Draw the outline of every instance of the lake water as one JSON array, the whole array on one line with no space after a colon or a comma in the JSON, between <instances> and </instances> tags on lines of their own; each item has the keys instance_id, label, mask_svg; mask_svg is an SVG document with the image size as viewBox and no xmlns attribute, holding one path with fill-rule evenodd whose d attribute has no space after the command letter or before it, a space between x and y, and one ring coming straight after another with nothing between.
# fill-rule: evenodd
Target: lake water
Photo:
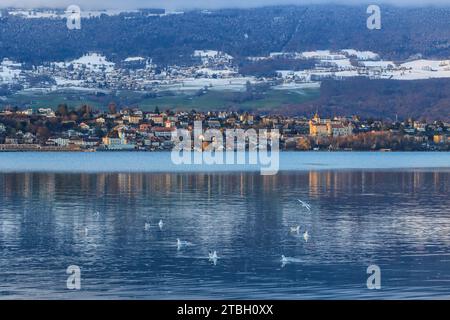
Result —
<instances>
[{"instance_id":1,"label":"lake water","mask_svg":"<svg viewBox=\"0 0 450 320\"><path fill-rule=\"evenodd\" d=\"M62 172L79 173L89 172L93 173L106 172L206 172L253 172L260 171L261 166L248 164L242 165L238 164L216 165L177 165L172 162L170 152L121 152L113 153L107 152L85 153L51 153L35 152L13 153L0 153L0 172ZM442 168L450 170L450 152L404 152L400 153L394 152L390 153L372 152L281 152L279 156L280 171L355 169L403 169Z\"/></svg>"},{"instance_id":2,"label":"lake water","mask_svg":"<svg viewBox=\"0 0 450 320\"><path fill-rule=\"evenodd\" d=\"M26 298L41 299L106 299L110 298L137 299L379 299L450 298L450 153L281 153L281 170L276 176L262 176L253 170L238 167L201 170L185 167L174 173L169 155L161 153L102 153L88 154L0 153L0 299ZM368 265L378 265L381 270L381 290L369 290L366 286ZM74 264L81 268L81 290L68 290L66 268ZM209 250L216 250L219 257L215 264L207 258ZM176 238L191 242L190 246L177 247ZM311 204L311 212L301 206L297 198ZM281 254L293 259L287 263L281 263ZM300 225L299 235L289 229ZM302 235L307 229L309 237L307 242ZM160 219L165 223L161 229L158 225Z\"/></svg>"}]
</instances>

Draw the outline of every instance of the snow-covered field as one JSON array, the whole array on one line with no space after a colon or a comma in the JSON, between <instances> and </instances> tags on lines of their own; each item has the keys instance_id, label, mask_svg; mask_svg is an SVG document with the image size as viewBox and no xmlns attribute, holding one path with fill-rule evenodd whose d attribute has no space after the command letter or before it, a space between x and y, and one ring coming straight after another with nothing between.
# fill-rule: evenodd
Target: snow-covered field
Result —
<instances>
[{"instance_id":1,"label":"snow-covered field","mask_svg":"<svg viewBox=\"0 0 450 320\"><path fill-rule=\"evenodd\" d=\"M450 78L450 60L436 61L438 60L417 60L415 61L408 62L400 65L400 70L393 71L393 79L404 80L429 79L430 78Z\"/></svg>"},{"instance_id":2,"label":"snow-covered field","mask_svg":"<svg viewBox=\"0 0 450 320\"><path fill-rule=\"evenodd\" d=\"M7 59L4 59L0 64L0 84L9 84L17 82L21 73L21 64L12 61Z\"/></svg>"},{"instance_id":3,"label":"snow-covered field","mask_svg":"<svg viewBox=\"0 0 450 320\"><path fill-rule=\"evenodd\" d=\"M373 52L369 51L360 51L352 49L343 49L345 50L340 50L344 53L349 57L354 57L358 59L359 60L377 60L380 58L379 55Z\"/></svg>"},{"instance_id":4,"label":"snow-covered field","mask_svg":"<svg viewBox=\"0 0 450 320\"><path fill-rule=\"evenodd\" d=\"M56 11L58 10L22 10L16 9L18 10L12 10L8 11L8 15L12 15L26 19L39 19L43 18L50 19L64 19L67 17L67 13L62 10ZM100 10L96 11L88 10L81 10L80 14L82 18L89 18L100 17L101 15L105 15L112 16L119 15L122 13L127 13L138 12L138 10L115 10L109 9L111 10Z\"/></svg>"},{"instance_id":5,"label":"snow-covered field","mask_svg":"<svg viewBox=\"0 0 450 320\"><path fill-rule=\"evenodd\" d=\"M296 91L294 90L311 89L316 89L320 88L320 83L318 82L298 83L295 83L294 82L290 83L285 83L278 85L274 86L273 89L278 90L291 90Z\"/></svg>"},{"instance_id":6,"label":"snow-covered field","mask_svg":"<svg viewBox=\"0 0 450 320\"><path fill-rule=\"evenodd\" d=\"M87 69L94 72L100 72L102 71L107 72L112 72L115 66L114 62L109 62L106 57L100 54L96 53L90 53L72 61L66 62L58 62L54 64L61 68L67 67L67 66L71 65L75 68L82 69L80 68Z\"/></svg>"},{"instance_id":7,"label":"snow-covered field","mask_svg":"<svg viewBox=\"0 0 450 320\"><path fill-rule=\"evenodd\" d=\"M129 57L125 59L124 62L135 62L147 60L145 58L141 57Z\"/></svg>"},{"instance_id":8,"label":"snow-covered field","mask_svg":"<svg viewBox=\"0 0 450 320\"><path fill-rule=\"evenodd\" d=\"M195 91L200 90L206 87L208 90L219 91L244 91L246 87L247 82L255 83L256 79L252 77L237 77L230 79L215 79L197 78L199 79L189 78L185 79L169 84L162 84L158 85L158 89L162 91L173 91L184 92Z\"/></svg>"},{"instance_id":9,"label":"snow-covered field","mask_svg":"<svg viewBox=\"0 0 450 320\"><path fill-rule=\"evenodd\" d=\"M450 78L450 60L430 60L420 59L397 64L392 61L387 61L381 60L378 54L367 51L359 51L352 49L348 49L337 52L332 52L328 50L324 50L305 52L298 54L299 59L313 60L318 61L316 68L309 70L294 71L290 70L279 70L278 72L285 81L304 82L317 81L328 78L338 79L361 76L373 79L417 80L439 78Z\"/></svg>"},{"instance_id":10,"label":"snow-covered field","mask_svg":"<svg viewBox=\"0 0 450 320\"><path fill-rule=\"evenodd\" d=\"M199 58L197 65L185 67L173 66L166 67L162 72L156 71L157 67L149 57L131 56L123 60L124 63L142 62L134 69L128 69L121 64L110 61L100 53L88 53L77 59L70 61L52 63L48 66L38 66L24 70L22 64L6 59L0 60L0 85L22 84L25 90L35 89L29 85L28 79L37 76L53 77L54 83L47 81L43 86L44 90L55 91L63 89L80 90L121 90L144 91L149 90L185 92L205 89L220 91L244 91L247 83L262 83L267 80L240 75L233 61L233 57L223 52L215 50L194 50L193 56ZM289 53L277 52L264 57L250 57L249 60L258 61L286 57L290 59L311 60L315 62L315 68L300 71L282 70L278 71L277 83L273 88L277 90L299 90L319 87L321 81L328 79L340 80L353 77L366 77L372 79L416 80L439 78L450 78L450 60L432 60L420 59L404 62L384 61L374 52L347 49L335 52L328 50Z\"/></svg>"},{"instance_id":11,"label":"snow-covered field","mask_svg":"<svg viewBox=\"0 0 450 320\"><path fill-rule=\"evenodd\" d=\"M67 13L63 10L46 10L42 9L38 10L14 9L9 9L7 14L26 19L63 19L67 18ZM81 18L86 19L99 17L103 15L112 16L116 16L122 14L133 13L137 13L141 11L132 9L122 10L118 9L96 10L84 10L82 7L80 11ZM163 13L148 13L147 16L150 17L164 17L174 15L180 15L185 13L181 11L167 11L167 10Z\"/></svg>"},{"instance_id":12,"label":"snow-covered field","mask_svg":"<svg viewBox=\"0 0 450 320\"><path fill-rule=\"evenodd\" d=\"M62 87L73 86L78 87L76 86L81 86L83 82L82 80L74 80L66 79L59 77L55 77L55 79L57 86Z\"/></svg>"}]
</instances>

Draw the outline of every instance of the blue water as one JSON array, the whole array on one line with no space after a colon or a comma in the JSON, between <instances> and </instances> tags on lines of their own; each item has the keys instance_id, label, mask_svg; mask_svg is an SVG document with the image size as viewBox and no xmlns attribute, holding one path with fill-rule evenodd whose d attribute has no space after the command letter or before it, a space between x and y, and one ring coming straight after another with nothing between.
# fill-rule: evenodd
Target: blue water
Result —
<instances>
[{"instance_id":1,"label":"blue water","mask_svg":"<svg viewBox=\"0 0 450 320\"><path fill-rule=\"evenodd\" d=\"M0 298L67 299L313 299L379 299L450 298L450 162L448 153L291 153L282 155L282 171L276 176L262 176L254 171L204 172L199 171L163 173L167 164L167 154L125 153L80 154L0 153ZM68 290L66 269L70 264L81 267L81 291ZM381 268L381 290L368 290L366 268L374 263ZM217 250L219 258L216 265L208 259L208 250ZM191 242L192 246L177 248L176 238ZM311 204L311 214L299 205L298 198ZM281 254L293 258L294 262L282 265ZM290 227L301 226L300 234L290 233ZM85 163L92 165L90 172L81 172ZM307 243L301 235L306 229L310 236ZM157 224L161 218L165 224L161 230Z\"/></svg>"},{"instance_id":2,"label":"blue water","mask_svg":"<svg viewBox=\"0 0 450 320\"><path fill-rule=\"evenodd\" d=\"M0 172L92 172L96 173L101 172L217 172L244 171L249 172L260 171L261 165L241 164L207 165L177 165L172 162L170 152L119 152L75 153L31 152L17 153L5 152L0 154ZM402 169L439 168L450 169L450 152L394 152L390 153L372 152L283 152L278 154L280 159L280 171L317 170L352 169Z\"/></svg>"}]
</instances>

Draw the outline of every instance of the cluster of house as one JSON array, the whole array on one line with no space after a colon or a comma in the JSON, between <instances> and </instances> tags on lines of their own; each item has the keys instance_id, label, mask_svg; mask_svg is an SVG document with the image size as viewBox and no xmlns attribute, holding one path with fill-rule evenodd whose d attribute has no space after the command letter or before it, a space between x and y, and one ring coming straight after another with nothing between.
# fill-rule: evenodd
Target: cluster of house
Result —
<instances>
[{"instance_id":1,"label":"cluster of house","mask_svg":"<svg viewBox=\"0 0 450 320\"><path fill-rule=\"evenodd\" d=\"M437 122L431 123L419 122L411 120L387 124L381 121L363 121L356 117L337 117L330 119L322 119L317 113L310 119L303 117L290 117L275 115L256 115L246 112L211 112L203 113L194 111L188 112L144 112L138 109L124 109L118 112L93 113L90 117L73 120L57 116L52 109L43 108L35 111L31 110L13 111L5 110L0 113L0 150L86 150L90 151L111 150L139 150L146 151L169 150L173 147L172 134L178 128L193 131L195 121L201 121L204 130L211 129L276 129L280 132L280 149L287 149L301 139L342 138L369 132L380 132L387 131L411 136L418 142L429 144L450 144L450 123ZM17 129L17 122L22 125L35 123L37 119L42 123L51 122L53 126L35 128L34 132L26 132ZM53 129L55 122L59 123L58 129Z\"/></svg>"},{"instance_id":2,"label":"cluster of house","mask_svg":"<svg viewBox=\"0 0 450 320\"><path fill-rule=\"evenodd\" d=\"M148 91L153 89L157 85L171 85L187 79L192 81L196 79L215 79L230 78L238 76L238 71L233 62L233 58L225 53L219 51L203 50L196 50L193 54L193 58L198 62L190 66L181 66L173 65L162 68L153 63L152 59L140 57L129 57L118 63L108 61L106 57L97 53L89 53L73 61L57 62L36 66L31 69L23 69L22 64L13 62L6 59L0 62L0 83L20 84L25 88L30 88L36 85L34 79L41 79L40 87L49 88L56 86L60 88L67 88L80 87L85 88Z\"/></svg>"},{"instance_id":3,"label":"cluster of house","mask_svg":"<svg viewBox=\"0 0 450 320\"><path fill-rule=\"evenodd\" d=\"M19 87L25 89L37 87L51 89L55 87L68 89L79 88L103 90L127 90L151 92L156 88L166 91L200 90L205 87L218 87L224 86L244 88L247 81L254 83L266 83L291 89L304 88L305 84L318 86L320 81L328 79L340 80L358 77L366 77L372 79L417 80L437 78L450 78L450 60L428 60L417 57L417 60L409 60L403 63L384 60L375 52L348 49L339 51L321 50L306 52L277 52L261 57L247 57L249 61L258 62L275 60L297 60L311 63L302 70L293 70L288 66L275 71L273 76L263 77L245 76L240 73L238 65L231 56L224 52L216 50L195 50L192 55L192 61L186 65L157 66L149 57L132 56L120 61L110 62L105 55L94 52L88 53L75 60L63 62L51 62L27 68L20 63L4 59L0 63L0 83L7 86L14 92Z\"/></svg>"}]
</instances>

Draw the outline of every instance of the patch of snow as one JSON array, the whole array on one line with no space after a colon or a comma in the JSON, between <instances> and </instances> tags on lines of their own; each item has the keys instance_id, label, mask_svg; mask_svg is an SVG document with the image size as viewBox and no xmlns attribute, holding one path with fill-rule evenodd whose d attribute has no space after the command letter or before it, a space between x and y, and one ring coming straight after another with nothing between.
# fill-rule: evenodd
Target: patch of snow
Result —
<instances>
[{"instance_id":1,"label":"patch of snow","mask_svg":"<svg viewBox=\"0 0 450 320\"><path fill-rule=\"evenodd\" d=\"M124 62L131 62L142 61L146 59L142 57L141 57L129 57L125 59Z\"/></svg>"},{"instance_id":2,"label":"patch of snow","mask_svg":"<svg viewBox=\"0 0 450 320\"><path fill-rule=\"evenodd\" d=\"M109 62L106 57L100 54L96 53L91 53L83 56L78 59L68 62L61 62L55 63L55 65L62 68L66 67L71 64L77 69L81 68L85 68L91 71L98 72L104 70L105 72L109 72L113 71L115 65L113 62Z\"/></svg>"},{"instance_id":3,"label":"patch of snow","mask_svg":"<svg viewBox=\"0 0 450 320\"><path fill-rule=\"evenodd\" d=\"M381 60L379 61L366 61L360 62L360 64L368 68L380 68L384 69L388 68L392 68L396 67L396 64L392 61L385 61Z\"/></svg>"},{"instance_id":4,"label":"patch of snow","mask_svg":"<svg viewBox=\"0 0 450 320\"><path fill-rule=\"evenodd\" d=\"M273 87L273 89L278 90L286 90L311 89L320 88L320 82L314 82L298 83L292 82L290 83L284 83Z\"/></svg>"},{"instance_id":5,"label":"patch of snow","mask_svg":"<svg viewBox=\"0 0 450 320\"><path fill-rule=\"evenodd\" d=\"M194 57L207 58L219 58L233 59L233 57L223 52L218 51L214 50L195 50L193 55Z\"/></svg>"},{"instance_id":6,"label":"patch of snow","mask_svg":"<svg viewBox=\"0 0 450 320\"><path fill-rule=\"evenodd\" d=\"M215 70L208 68L200 68L202 69L198 69L196 73L199 74L204 74L210 76L214 75L223 76L230 76L236 73L235 71L229 70Z\"/></svg>"},{"instance_id":7,"label":"patch of snow","mask_svg":"<svg viewBox=\"0 0 450 320\"><path fill-rule=\"evenodd\" d=\"M75 86L79 86L83 84L83 81L81 80L74 80L66 79L59 77L55 77L56 85L60 87Z\"/></svg>"},{"instance_id":8,"label":"patch of snow","mask_svg":"<svg viewBox=\"0 0 450 320\"><path fill-rule=\"evenodd\" d=\"M7 14L27 19L63 19L67 18L67 14L63 11L47 10L22 10L19 9L15 10L10 10ZM119 15L123 13L136 13L140 10L119 10L109 9L107 10L89 11L81 10L81 17L86 19L98 17L102 15L115 16Z\"/></svg>"},{"instance_id":9,"label":"patch of snow","mask_svg":"<svg viewBox=\"0 0 450 320\"><path fill-rule=\"evenodd\" d=\"M184 92L195 91L202 89L206 87L210 90L217 91L245 91L247 82L255 83L256 79L253 77L236 77L232 78L212 79L205 78L201 78L197 79L191 78L184 79L176 83L166 84L160 84L156 86L160 90L164 90Z\"/></svg>"},{"instance_id":10,"label":"patch of snow","mask_svg":"<svg viewBox=\"0 0 450 320\"><path fill-rule=\"evenodd\" d=\"M45 11L25 10L15 10L7 12L9 15L16 16L23 18L30 19L48 18L57 19L62 18L62 14L55 11Z\"/></svg>"},{"instance_id":11,"label":"patch of snow","mask_svg":"<svg viewBox=\"0 0 450 320\"><path fill-rule=\"evenodd\" d=\"M393 79L404 80L418 80L422 79L443 78L450 78L450 60L438 61L440 60L427 60L422 59L418 60L407 62L400 65L400 70L396 70L392 73Z\"/></svg>"},{"instance_id":12,"label":"patch of snow","mask_svg":"<svg viewBox=\"0 0 450 320\"><path fill-rule=\"evenodd\" d=\"M339 60L344 59L347 57L344 55L336 53L333 53L329 50L316 50L318 51L314 51L302 52L301 54L305 59L309 59L328 60Z\"/></svg>"},{"instance_id":13,"label":"patch of snow","mask_svg":"<svg viewBox=\"0 0 450 320\"><path fill-rule=\"evenodd\" d=\"M351 63L349 59L341 59L339 60L320 60L321 64L339 68L344 69L349 69L354 68Z\"/></svg>"},{"instance_id":14,"label":"patch of snow","mask_svg":"<svg viewBox=\"0 0 450 320\"><path fill-rule=\"evenodd\" d=\"M1 66L12 67L18 68L22 67L22 64L20 63L15 62L10 60L6 58L2 60Z\"/></svg>"},{"instance_id":15,"label":"patch of snow","mask_svg":"<svg viewBox=\"0 0 450 320\"><path fill-rule=\"evenodd\" d=\"M0 67L0 83L7 84L9 84L17 82L22 71L20 68L22 65L19 63L17 63L7 59L5 59L1 62Z\"/></svg>"},{"instance_id":16,"label":"patch of snow","mask_svg":"<svg viewBox=\"0 0 450 320\"><path fill-rule=\"evenodd\" d=\"M360 51L352 49L346 49L341 51L350 57L355 57L359 60L376 60L380 58L379 55L373 52L369 51Z\"/></svg>"}]
</instances>

